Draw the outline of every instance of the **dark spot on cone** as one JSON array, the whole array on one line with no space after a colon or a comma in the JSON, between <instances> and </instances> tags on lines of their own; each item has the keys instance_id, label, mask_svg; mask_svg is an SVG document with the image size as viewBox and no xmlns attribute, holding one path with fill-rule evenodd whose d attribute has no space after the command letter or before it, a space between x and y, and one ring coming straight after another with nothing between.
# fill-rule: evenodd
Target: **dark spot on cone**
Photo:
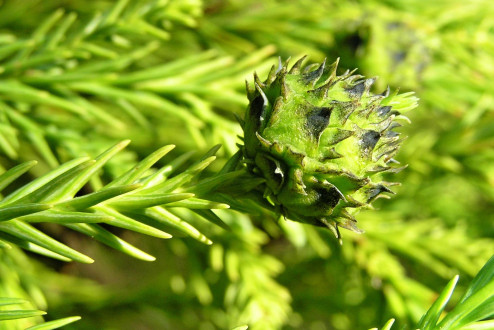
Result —
<instances>
[{"instance_id":1,"label":"dark spot on cone","mask_svg":"<svg viewBox=\"0 0 494 330\"><path fill-rule=\"evenodd\" d=\"M282 164L277 160L266 154L258 153L255 160L256 164L263 174L267 180L267 184L273 192L278 193L284 183L284 175L285 171L282 167Z\"/></svg>"},{"instance_id":2,"label":"dark spot on cone","mask_svg":"<svg viewBox=\"0 0 494 330\"><path fill-rule=\"evenodd\" d=\"M306 128L310 135L318 141L322 133L328 126L332 110L332 108L326 107L315 107L307 116Z\"/></svg>"},{"instance_id":3,"label":"dark spot on cone","mask_svg":"<svg viewBox=\"0 0 494 330\"><path fill-rule=\"evenodd\" d=\"M376 186L367 190L367 203L371 202L374 199L380 194L383 192L393 193L392 192L389 188L388 188L383 185L380 184Z\"/></svg>"},{"instance_id":4,"label":"dark spot on cone","mask_svg":"<svg viewBox=\"0 0 494 330\"><path fill-rule=\"evenodd\" d=\"M381 117L382 117L389 113L392 107L390 106L382 106L377 109L377 115Z\"/></svg>"},{"instance_id":5,"label":"dark spot on cone","mask_svg":"<svg viewBox=\"0 0 494 330\"><path fill-rule=\"evenodd\" d=\"M253 120L257 122L259 121L262 114L265 106L263 97L261 95L257 95L252 101L250 105L250 114Z\"/></svg>"},{"instance_id":6,"label":"dark spot on cone","mask_svg":"<svg viewBox=\"0 0 494 330\"><path fill-rule=\"evenodd\" d=\"M356 98L360 98L365 90L365 81L363 81L351 87L346 89L346 90L350 96L351 97Z\"/></svg>"},{"instance_id":7,"label":"dark spot on cone","mask_svg":"<svg viewBox=\"0 0 494 330\"><path fill-rule=\"evenodd\" d=\"M363 134L361 139L360 142L362 147L365 151L369 151L373 150L380 138L380 133L372 130L368 130Z\"/></svg>"},{"instance_id":8,"label":"dark spot on cone","mask_svg":"<svg viewBox=\"0 0 494 330\"><path fill-rule=\"evenodd\" d=\"M324 151L324 153L323 160L327 160L336 159L343 157L343 155L339 153L334 149L336 148L329 148Z\"/></svg>"},{"instance_id":9,"label":"dark spot on cone","mask_svg":"<svg viewBox=\"0 0 494 330\"><path fill-rule=\"evenodd\" d=\"M302 76L302 80L306 85L311 84L313 85L319 80L323 73L325 68L325 61L315 70L307 73Z\"/></svg>"},{"instance_id":10,"label":"dark spot on cone","mask_svg":"<svg viewBox=\"0 0 494 330\"><path fill-rule=\"evenodd\" d=\"M331 209L335 207L342 198L341 194L336 187L322 187L320 188L316 188L315 190L318 195L318 201L317 203L327 210L328 206Z\"/></svg>"},{"instance_id":11,"label":"dark spot on cone","mask_svg":"<svg viewBox=\"0 0 494 330\"><path fill-rule=\"evenodd\" d=\"M400 134L396 132L388 130L388 131L385 132L385 137L388 138L393 138L399 136Z\"/></svg>"}]
</instances>

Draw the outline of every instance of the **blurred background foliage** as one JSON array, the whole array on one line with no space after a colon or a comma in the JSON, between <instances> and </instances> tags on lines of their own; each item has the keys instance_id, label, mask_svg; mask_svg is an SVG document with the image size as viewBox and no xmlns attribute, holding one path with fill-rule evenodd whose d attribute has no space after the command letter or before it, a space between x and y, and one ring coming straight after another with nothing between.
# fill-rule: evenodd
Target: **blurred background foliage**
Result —
<instances>
[{"instance_id":1,"label":"blurred background foliage","mask_svg":"<svg viewBox=\"0 0 494 330\"><path fill-rule=\"evenodd\" d=\"M94 157L121 140L132 139L131 145L110 159L83 189L96 191L157 149L170 143L177 146L165 160L184 159L180 164L197 162L214 144L222 144L215 162L202 173L203 178L215 172L235 153L241 130L234 118L245 110L244 81L256 70L262 78L277 60L308 54L311 61L340 58L340 68L359 68L360 74L379 77L377 87L415 91L420 100L420 108L410 114L412 124L402 129L409 137L396 159L410 166L392 179L401 183L392 199L375 203L377 210L360 213L359 225L366 233L359 235L344 231L342 247L329 232L281 219L252 205L243 205L244 211L214 210L232 230L208 226L185 206L174 213L205 232L214 245L206 245L187 236L164 240L113 227L110 231L157 258L151 263L129 257L57 225L39 224L45 233L90 256L95 264L67 263L24 251L0 239L0 297L24 298L23 309L48 311L45 321L79 314L83 319L66 328L83 329L230 329L247 324L252 329L365 329L384 324L392 316L398 326L414 326L454 274L460 274L458 295L494 252L494 70L494 4L488 0L386 1L369 0L351 1L199 0L79 1L4 0L0 2L0 166L3 172L26 161L39 161L9 192L77 157ZM41 316L1 322L0 329L22 329L41 322Z\"/></svg>"}]
</instances>

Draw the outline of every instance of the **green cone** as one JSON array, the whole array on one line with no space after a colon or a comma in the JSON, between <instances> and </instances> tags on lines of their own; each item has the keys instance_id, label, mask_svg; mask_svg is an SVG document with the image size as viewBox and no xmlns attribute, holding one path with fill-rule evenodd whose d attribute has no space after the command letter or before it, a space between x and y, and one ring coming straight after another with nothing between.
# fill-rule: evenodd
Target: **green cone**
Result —
<instances>
[{"instance_id":1,"label":"green cone","mask_svg":"<svg viewBox=\"0 0 494 330\"><path fill-rule=\"evenodd\" d=\"M285 217L297 221L330 228L339 237L338 226L359 232L354 215L362 208L369 208L371 202L385 193L392 193L389 187L394 184L382 181L381 172L397 172L403 168L393 159L403 139L393 130L409 119L400 114L417 107L417 98L411 93L389 95L389 88L383 94L374 94L369 91L376 78L367 79L348 71L338 77L336 73L338 61L329 66L325 63L303 66L304 57L288 69L288 62L273 68L264 82L254 73L254 86L246 85L250 103L243 122L244 138L243 152L249 170L256 175L265 178L264 195Z\"/></svg>"}]
</instances>

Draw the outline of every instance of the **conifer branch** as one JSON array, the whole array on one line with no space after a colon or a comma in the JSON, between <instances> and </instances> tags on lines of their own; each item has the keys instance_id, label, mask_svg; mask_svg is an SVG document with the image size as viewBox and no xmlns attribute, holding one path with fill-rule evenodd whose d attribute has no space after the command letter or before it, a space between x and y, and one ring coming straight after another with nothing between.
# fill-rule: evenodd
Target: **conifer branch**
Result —
<instances>
[{"instance_id":1,"label":"conifer branch","mask_svg":"<svg viewBox=\"0 0 494 330\"><path fill-rule=\"evenodd\" d=\"M164 239L172 237L168 232L169 229L181 232L207 244L211 244L210 240L190 224L173 214L171 210L175 208L206 210L228 208L228 205L193 197L193 193L182 193L183 189L194 190L190 182L214 160L214 151L207 157L177 175L169 176L173 166L165 165L156 170L151 167L174 148L168 145L153 153L123 174L96 191L81 195L81 190L115 154L122 150L130 141L124 141L107 150L94 159L80 158L64 164L46 174L8 194L0 202L0 236L4 244L15 244L28 250L67 261L92 262L92 259L59 242L29 224L36 223L55 223L80 232L122 252L144 260L155 260L151 256L129 244L98 224L109 225ZM2 175L0 185L5 186L33 166L32 162L14 167ZM214 222L226 227L218 218L214 216ZM206 216L206 221L212 217Z\"/></svg>"}]
</instances>

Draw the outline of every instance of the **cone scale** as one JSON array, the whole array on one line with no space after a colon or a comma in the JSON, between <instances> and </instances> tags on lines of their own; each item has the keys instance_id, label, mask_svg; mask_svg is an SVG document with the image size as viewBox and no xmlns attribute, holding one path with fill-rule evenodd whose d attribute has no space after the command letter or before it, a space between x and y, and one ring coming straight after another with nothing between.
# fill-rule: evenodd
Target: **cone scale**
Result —
<instances>
[{"instance_id":1,"label":"cone scale","mask_svg":"<svg viewBox=\"0 0 494 330\"><path fill-rule=\"evenodd\" d=\"M319 64L303 65L304 57L289 68L289 61L271 69L266 80L262 81L254 73L254 84L246 84L249 103L242 125L244 132L244 144L242 149L247 167L250 172L265 179L263 187L265 197L283 216L292 220L330 228L339 239L339 227L361 232L356 225L355 215L363 208L370 208L372 201L392 192L390 188L394 183L382 181L382 172L397 172L403 168L394 158L403 139L394 129L409 120L401 114L417 106L417 99L412 93L390 94L389 89L379 95L369 91L376 78L365 78L351 70L337 76L338 60L329 66L324 62Z\"/></svg>"}]
</instances>

